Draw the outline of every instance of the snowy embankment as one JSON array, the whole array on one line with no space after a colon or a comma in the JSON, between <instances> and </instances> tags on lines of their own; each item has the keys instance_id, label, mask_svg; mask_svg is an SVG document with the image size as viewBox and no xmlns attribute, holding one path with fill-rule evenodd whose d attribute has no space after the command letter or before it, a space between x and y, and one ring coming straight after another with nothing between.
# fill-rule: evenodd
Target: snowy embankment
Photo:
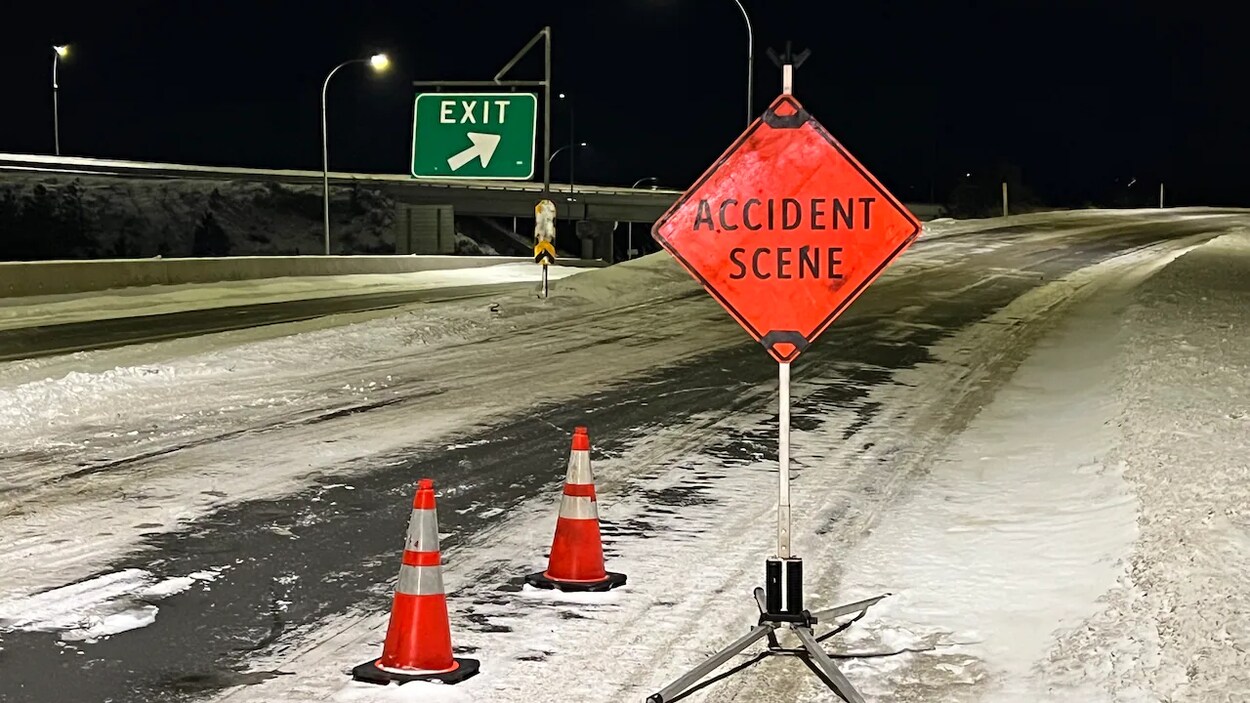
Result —
<instances>
[{"instance_id":1,"label":"snowy embankment","mask_svg":"<svg viewBox=\"0 0 1250 703\"><path fill-rule=\"evenodd\" d=\"M1250 234L1224 236L1182 258L1142 288L1125 318L1117 397L1126 409L1117 420L1119 438L1105 463L1122 474L1138 504L1137 536L1115 586L1101 599L1096 615L1063 633L1041 670L1056 682L1087 679L1097 682L1104 701L1162 700L1230 703L1250 698L1250 450Z\"/></svg>"},{"instance_id":2,"label":"snowy embankment","mask_svg":"<svg viewBox=\"0 0 1250 703\"><path fill-rule=\"evenodd\" d=\"M1134 289L1121 287L1082 307L1021 367L1013 380L960 436L952 450L849 558L844 591L887 589L899 594L872 611L848 642L854 649L879 641L913 646L944 642L937 652L856 662L849 671L870 693L897 701L1218 702L1246 701L1250 691L1250 627L1244 623L1250 608L1250 384L1250 234L1224 235L1182 256Z\"/></svg>"}]
</instances>

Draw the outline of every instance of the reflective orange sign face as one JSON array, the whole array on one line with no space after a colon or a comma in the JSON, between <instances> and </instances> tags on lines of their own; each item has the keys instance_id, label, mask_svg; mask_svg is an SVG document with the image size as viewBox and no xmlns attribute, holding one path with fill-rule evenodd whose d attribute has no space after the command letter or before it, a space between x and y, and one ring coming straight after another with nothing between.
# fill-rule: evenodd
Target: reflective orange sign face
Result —
<instances>
[{"instance_id":1,"label":"reflective orange sign face","mask_svg":"<svg viewBox=\"0 0 1250 703\"><path fill-rule=\"evenodd\" d=\"M796 358L918 236L921 227L912 214L790 96L781 96L654 225L653 236L781 363Z\"/></svg>"}]
</instances>

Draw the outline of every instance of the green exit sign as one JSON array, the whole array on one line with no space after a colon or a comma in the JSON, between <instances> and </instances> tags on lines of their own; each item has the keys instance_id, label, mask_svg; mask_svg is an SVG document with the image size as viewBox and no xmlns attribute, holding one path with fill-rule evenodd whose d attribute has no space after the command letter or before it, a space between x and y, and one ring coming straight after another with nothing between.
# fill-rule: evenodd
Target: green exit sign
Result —
<instances>
[{"instance_id":1,"label":"green exit sign","mask_svg":"<svg viewBox=\"0 0 1250 703\"><path fill-rule=\"evenodd\" d=\"M423 93L417 95L414 111L412 175L419 178L528 179L533 177L537 111L537 96L529 93Z\"/></svg>"}]
</instances>

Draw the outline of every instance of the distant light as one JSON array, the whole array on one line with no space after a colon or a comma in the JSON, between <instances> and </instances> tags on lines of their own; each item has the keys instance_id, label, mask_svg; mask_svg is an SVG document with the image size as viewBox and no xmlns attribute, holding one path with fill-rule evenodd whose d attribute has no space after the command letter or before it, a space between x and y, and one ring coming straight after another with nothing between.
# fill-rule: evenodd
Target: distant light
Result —
<instances>
[{"instance_id":1,"label":"distant light","mask_svg":"<svg viewBox=\"0 0 1250 703\"><path fill-rule=\"evenodd\" d=\"M560 99L564 99L566 98L566 94L562 92L558 94L558 98Z\"/></svg>"},{"instance_id":2,"label":"distant light","mask_svg":"<svg viewBox=\"0 0 1250 703\"><path fill-rule=\"evenodd\" d=\"M587 147L588 145L588 143L586 142L582 142L578 145L581 147Z\"/></svg>"},{"instance_id":3,"label":"distant light","mask_svg":"<svg viewBox=\"0 0 1250 703\"><path fill-rule=\"evenodd\" d=\"M965 172L965 177L969 177L971 176L970 172L966 173Z\"/></svg>"},{"instance_id":4,"label":"distant light","mask_svg":"<svg viewBox=\"0 0 1250 703\"><path fill-rule=\"evenodd\" d=\"M63 58L67 56L69 49L69 45L57 45L52 47L56 54Z\"/></svg>"},{"instance_id":5,"label":"distant light","mask_svg":"<svg viewBox=\"0 0 1250 703\"><path fill-rule=\"evenodd\" d=\"M377 71L383 71L387 69L390 63L387 55L382 52L371 57L369 61L373 69Z\"/></svg>"}]
</instances>

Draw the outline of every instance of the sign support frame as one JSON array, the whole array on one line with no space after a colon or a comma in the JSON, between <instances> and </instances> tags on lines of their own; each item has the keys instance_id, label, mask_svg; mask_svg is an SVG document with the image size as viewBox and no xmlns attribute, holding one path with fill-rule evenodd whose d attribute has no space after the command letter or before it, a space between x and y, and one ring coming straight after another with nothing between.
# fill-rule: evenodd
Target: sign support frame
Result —
<instances>
[{"instance_id":1,"label":"sign support frame","mask_svg":"<svg viewBox=\"0 0 1250 703\"><path fill-rule=\"evenodd\" d=\"M765 587L754 588L753 596L759 611L759 621L753 629L665 687L647 698L647 703L670 703L679 699L705 677L761 639L767 639L767 654L787 653L802 656L832 690L847 703L868 703L838 668L815 635L814 628L819 621L863 613L891 593L813 612L803 608L802 560L791 553L790 475L790 450L791 362L778 360L778 381L779 385L777 543L776 555L766 560ZM796 55L787 41L784 54L779 55L770 48L767 53L783 73L783 96L792 95L793 71L811 54L808 49ZM801 642L801 649L782 649L775 632L787 626ZM741 667L725 675L739 672Z\"/></svg>"},{"instance_id":2,"label":"sign support frame","mask_svg":"<svg viewBox=\"0 0 1250 703\"><path fill-rule=\"evenodd\" d=\"M497 73L493 80L485 81L473 80L415 81L411 84L415 87L457 88L498 88L505 87L514 89L520 87L541 88L543 92L544 132L543 171L544 197L550 197L551 188L550 181L551 137L552 34L550 26L545 26ZM503 76L517 64L540 40L544 43L544 79L539 81L529 80L503 80Z\"/></svg>"}]
</instances>

